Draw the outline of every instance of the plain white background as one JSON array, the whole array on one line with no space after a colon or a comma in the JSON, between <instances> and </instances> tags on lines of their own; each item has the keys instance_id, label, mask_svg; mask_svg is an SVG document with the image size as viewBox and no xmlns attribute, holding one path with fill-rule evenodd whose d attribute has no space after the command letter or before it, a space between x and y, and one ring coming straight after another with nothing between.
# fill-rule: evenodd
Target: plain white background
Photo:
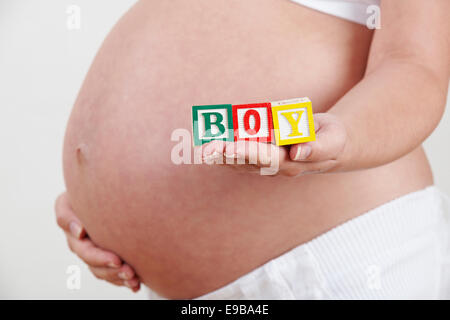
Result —
<instances>
[{"instance_id":1,"label":"plain white background","mask_svg":"<svg viewBox=\"0 0 450 320\"><path fill-rule=\"evenodd\" d=\"M71 108L87 70L104 37L117 20L136 0L111 1L107 0L47 0L43 1L25 0L0 0L0 210L0 299L56 298L63 299L82 299L98 298L111 299L146 298L145 292L134 294L127 289L114 287L93 277L84 264L68 250L63 234L56 226L53 208L54 198L64 190L61 157L64 132ZM450 113L448 109L438 128L425 144L434 171L436 184L450 195ZM81 29L70 30L67 26L68 14L66 10L71 4L81 7ZM67 289L68 268L73 265L81 267L81 287L78 291ZM427 106L423 105L423 113L427 113Z\"/></svg>"}]
</instances>

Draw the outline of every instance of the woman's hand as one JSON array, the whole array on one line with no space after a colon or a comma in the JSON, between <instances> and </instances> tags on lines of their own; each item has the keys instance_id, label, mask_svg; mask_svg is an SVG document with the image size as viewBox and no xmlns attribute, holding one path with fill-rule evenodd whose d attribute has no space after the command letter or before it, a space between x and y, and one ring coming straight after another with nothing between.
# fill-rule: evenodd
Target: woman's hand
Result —
<instances>
[{"instance_id":1,"label":"woman's hand","mask_svg":"<svg viewBox=\"0 0 450 320\"><path fill-rule=\"evenodd\" d=\"M327 113L314 114L314 121L316 133L316 141L293 145L285 147L281 147L271 144L243 141L233 142L213 141L203 146L202 156L205 163L210 164L225 164L234 168L264 175L273 175L277 174L294 177L314 173L321 173L330 171L338 166L342 160L343 151L348 142L347 131L343 123L335 115Z\"/></svg>"},{"instance_id":2,"label":"woman's hand","mask_svg":"<svg viewBox=\"0 0 450 320\"><path fill-rule=\"evenodd\" d=\"M86 263L93 274L99 279L105 280L113 284L120 286L125 286L129 288L134 292L140 291L140 282L134 270L127 264L122 262L119 256L109 251L104 250L96 246L89 238L85 230L76 216L71 207L66 193L62 193L57 199L55 205L56 216L58 225L62 228L66 235L69 247L72 251Z\"/></svg>"}]
</instances>

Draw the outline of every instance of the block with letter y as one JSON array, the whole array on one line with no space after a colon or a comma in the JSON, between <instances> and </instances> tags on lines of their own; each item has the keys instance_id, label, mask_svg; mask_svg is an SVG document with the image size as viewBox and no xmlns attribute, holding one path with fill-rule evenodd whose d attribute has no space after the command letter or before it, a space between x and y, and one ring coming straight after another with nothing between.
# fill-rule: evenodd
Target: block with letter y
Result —
<instances>
[{"instance_id":1,"label":"block with letter y","mask_svg":"<svg viewBox=\"0 0 450 320\"><path fill-rule=\"evenodd\" d=\"M192 108L193 130L193 138L195 146L199 146L205 143L215 140L234 141L232 106L231 104L224 104L222 105L216 105L194 106Z\"/></svg>"},{"instance_id":2,"label":"block with letter y","mask_svg":"<svg viewBox=\"0 0 450 320\"><path fill-rule=\"evenodd\" d=\"M307 98L298 98L300 99L284 100L285 101L272 102L272 114L275 134L275 138L277 146L296 144L315 140L315 133L312 106L311 101Z\"/></svg>"}]
</instances>

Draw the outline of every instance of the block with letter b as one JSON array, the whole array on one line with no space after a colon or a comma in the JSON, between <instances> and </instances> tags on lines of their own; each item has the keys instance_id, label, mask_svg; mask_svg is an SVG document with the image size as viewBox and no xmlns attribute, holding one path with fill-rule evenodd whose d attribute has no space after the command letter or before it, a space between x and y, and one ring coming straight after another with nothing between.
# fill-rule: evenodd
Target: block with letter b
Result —
<instances>
[{"instance_id":1,"label":"block with letter b","mask_svg":"<svg viewBox=\"0 0 450 320\"><path fill-rule=\"evenodd\" d=\"M205 143L215 140L234 141L233 125L232 106L231 104L226 104L222 105L217 105L195 106L192 107L193 129L193 138L195 146L199 146Z\"/></svg>"},{"instance_id":2,"label":"block with letter b","mask_svg":"<svg viewBox=\"0 0 450 320\"><path fill-rule=\"evenodd\" d=\"M234 105L232 106L233 110L233 117L235 141L242 140L246 140L264 142L271 142L273 134L271 103L256 103L258 104Z\"/></svg>"},{"instance_id":3,"label":"block with letter b","mask_svg":"<svg viewBox=\"0 0 450 320\"><path fill-rule=\"evenodd\" d=\"M275 135L276 144L280 146L301 143L315 140L315 133L311 101L307 98L298 98L300 99L284 100L285 101L272 102L272 113Z\"/></svg>"}]
</instances>

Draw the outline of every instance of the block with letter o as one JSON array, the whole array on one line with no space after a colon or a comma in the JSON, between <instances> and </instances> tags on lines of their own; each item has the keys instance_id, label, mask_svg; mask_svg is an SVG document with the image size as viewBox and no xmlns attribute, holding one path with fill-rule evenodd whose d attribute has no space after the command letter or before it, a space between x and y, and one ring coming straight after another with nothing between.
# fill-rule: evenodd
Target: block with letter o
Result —
<instances>
[{"instance_id":1,"label":"block with letter o","mask_svg":"<svg viewBox=\"0 0 450 320\"><path fill-rule=\"evenodd\" d=\"M259 103L255 104L233 105L233 116L235 141L242 140L246 140L264 142L271 142L273 135L273 129L271 107L271 103Z\"/></svg>"}]
</instances>

